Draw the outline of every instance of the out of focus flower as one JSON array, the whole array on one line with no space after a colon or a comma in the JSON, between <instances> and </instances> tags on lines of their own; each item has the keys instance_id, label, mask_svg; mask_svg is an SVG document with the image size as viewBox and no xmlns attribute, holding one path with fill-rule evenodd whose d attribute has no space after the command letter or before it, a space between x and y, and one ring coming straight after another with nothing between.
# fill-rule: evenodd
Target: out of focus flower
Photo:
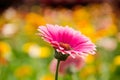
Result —
<instances>
[{"instance_id":1,"label":"out of focus flower","mask_svg":"<svg viewBox=\"0 0 120 80\"><path fill-rule=\"evenodd\" d=\"M3 35L3 36L8 37L13 36L17 31L17 26L14 24L5 24L5 26L4 24L1 32Z\"/></svg>"},{"instance_id":2,"label":"out of focus flower","mask_svg":"<svg viewBox=\"0 0 120 80\"><path fill-rule=\"evenodd\" d=\"M40 32L39 35L43 38L55 48L57 52L59 52L63 54L68 54L74 58L77 56L75 55L80 55L82 57L86 56L88 54L95 54L95 52L93 52L97 49L95 49L95 45L88 39L90 38L88 38L79 32L74 30L74 29L67 27L69 26L64 27L56 25L52 25L48 24L45 26L40 26L38 30Z\"/></svg>"},{"instance_id":3,"label":"out of focus flower","mask_svg":"<svg viewBox=\"0 0 120 80\"><path fill-rule=\"evenodd\" d=\"M1 42L0 40L0 57L7 59L9 59L11 52L11 48L8 43L4 42Z\"/></svg>"},{"instance_id":4,"label":"out of focus flower","mask_svg":"<svg viewBox=\"0 0 120 80\"><path fill-rule=\"evenodd\" d=\"M103 38L103 39L99 41L99 46L100 46L106 49L107 50L112 51L116 49L117 45L117 43L115 39L113 38Z\"/></svg>"},{"instance_id":5,"label":"out of focus flower","mask_svg":"<svg viewBox=\"0 0 120 80\"><path fill-rule=\"evenodd\" d=\"M78 71L83 67L85 63L84 59L78 56L75 57L77 58L73 58L70 56L65 60L67 61L61 61L59 69L59 72L62 74L67 73L67 71L72 72L73 73ZM54 73L56 69L57 61L56 59L55 59L51 62L50 67L51 72L53 72Z\"/></svg>"},{"instance_id":6,"label":"out of focus flower","mask_svg":"<svg viewBox=\"0 0 120 80\"><path fill-rule=\"evenodd\" d=\"M120 41L120 31L117 35L118 40Z\"/></svg>"},{"instance_id":7,"label":"out of focus flower","mask_svg":"<svg viewBox=\"0 0 120 80\"><path fill-rule=\"evenodd\" d=\"M31 66L25 65L19 67L15 70L14 75L18 78L23 78L21 77L31 76L32 74L32 70Z\"/></svg>"},{"instance_id":8,"label":"out of focus flower","mask_svg":"<svg viewBox=\"0 0 120 80\"><path fill-rule=\"evenodd\" d=\"M3 12L5 19L9 20L15 18L17 14L15 9L13 8L8 8L4 13Z\"/></svg>"},{"instance_id":9,"label":"out of focus flower","mask_svg":"<svg viewBox=\"0 0 120 80\"><path fill-rule=\"evenodd\" d=\"M35 58L46 58L50 56L50 49L47 47L41 47L35 43L27 43L23 46L23 50L27 53L28 53L30 57Z\"/></svg>"},{"instance_id":10,"label":"out of focus flower","mask_svg":"<svg viewBox=\"0 0 120 80\"><path fill-rule=\"evenodd\" d=\"M25 24L24 29L24 30L26 34L31 36L31 35L35 34L36 26L34 26L31 24Z\"/></svg>"},{"instance_id":11,"label":"out of focus flower","mask_svg":"<svg viewBox=\"0 0 120 80\"><path fill-rule=\"evenodd\" d=\"M103 28L99 30L96 30L96 37L97 35L99 39L100 38L107 36L112 36L117 33L117 26L116 28L115 24L112 23L110 24L106 27ZM112 30L112 31L111 32L111 30Z\"/></svg>"},{"instance_id":12,"label":"out of focus flower","mask_svg":"<svg viewBox=\"0 0 120 80\"><path fill-rule=\"evenodd\" d=\"M111 6L107 3L106 3L104 4L102 5L104 6L97 5L93 5L92 9L91 7L91 13L90 11L92 18L93 19L91 19L94 25L95 33L95 37L98 37L100 39L107 36L112 36L117 33L117 28L115 24L114 17L114 15L113 15Z\"/></svg>"},{"instance_id":13,"label":"out of focus flower","mask_svg":"<svg viewBox=\"0 0 120 80\"><path fill-rule=\"evenodd\" d=\"M92 55L88 55L85 60L86 63L90 64L94 62L95 61L95 57Z\"/></svg>"},{"instance_id":14,"label":"out of focus flower","mask_svg":"<svg viewBox=\"0 0 120 80\"><path fill-rule=\"evenodd\" d=\"M44 25L46 23L43 17L40 15L36 13L28 13L25 18L26 22L25 27L24 25L24 29L26 33L27 34L31 36L31 35L35 34L36 30L37 29L39 25Z\"/></svg>"},{"instance_id":15,"label":"out of focus flower","mask_svg":"<svg viewBox=\"0 0 120 80\"><path fill-rule=\"evenodd\" d=\"M73 17L76 23L77 22L85 22L89 20L90 18L90 14L89 16L88 11L85 7L81 7L77 6L73 12ZM84 26L84 25L83 24L83 26Z\"/></svg>"},{"instance_id":16,"label":"out of focus flower","mask_svg":"<svg viewBox=\"0 0 120 80\"><path fill-rule=\"evenodd\" d=\"M7 65L8 61L4 58L0 56L0 65Z\"/></svg>"},{"instance_id":17,"label":"out of focus flower","mask_svg":"<svg viewBox=\"0 0 120 80\"><path fill-rule=\"evenodd\" d=\"M6 22L6 20L5 19L1 17L0 20L0 32L3 26Z\"/></svg>"},{"instance_id":18,"label":"out of focus flower","mask_svg":"<svg viewBox=\"0 0 120 80\"><path fill-rule=\"evenodd\" d=\"M35 26L44 25L46 23L43 17L35 13L28 13L26 17L26 22L29 24L31 24Z\"/></svg>"},{"instance_id":19,"label":"out of focus flower","mask_svg":"<svg viewBox=\"0 0 120 80\"><path fill-rule=\"evenodd\" d=\"M120 66L120 55L119 55L115 57L114 60L114 65L119 66Z\"/></svg>"},{"instance_id":20,"label":"out of focus flower","mask_svg":"<svg viewBox=\"0 0 120 80\"><path fill-rule=\"evenodd\" d=\"M73 11L73 16L75 17L73 17L75 21L76 24L76 28L82 32L84 34L89 37L90 37L90 39L94 42L95 42L102 38L106 36L111 36L117 33L117 28L115 24L113 18L115 17L112 14L111 8L110 5L106 4L108 5L104 4L103 6L96 5L88 6L87 8L85 7L76 7L75 11ZM105 10L102 9L105 8Z\"/></svg>"},{"instance_id":21,"label":"out of focus flower","mask_svg":"<svg viewBox=\"0 0 120 80\"><path fill-rule=\"evenodd\" d=\"M54 10L49 7L48 7L44 9L44 17L46 21L46 22L53 23L58 23L59 21L59 20L55 18L58 18L57 14L58 15L56 10Z\"/></svg>"},{"instance_id":22,"label":"out of focus flower","mask_svg":"<svg viewBox=\"0 0 120 80\"><path fill-rule=\"evenodd\" d=\"M75 11L73 11L73 18L76 24L76 28L82 32L80 33L82 33L87 36L94 42L96 42L98 39L99 38L95 35L96 31L95 33L95 28L93 27L96 27L92 24L91 19L91 17L87 9L87 8L76 7Z\"/></svg>"},{"instance_id":23,"label":"out of focus flower","mask_svg":"<svg viewBox=\"0 0 120 80\"><path fill-rule=\"evenodd\" d=\"M83 78L85 78L89 76L90 75L92 75L96 73L96 67L92 65L88 65L90 66L87 66L81 71L80 76Z\"/></svg>"},{"instance_id":24,"label":"out of focus flower","mask_svg":"<svg viewBox=\"0 0 120 80\"><path fill-rule=\"evenodd\" d=\"M54 76L49 74L41 76L39 80L54 80Z\"/></svg>"},{"instance_id":25,"label":"out of focus flower","mask_svg":"<svg viewBox=\"0 0 120 80\"><path fill-rule=\"evenodd\" d=\"M87 36L94 42L96 42L98 40L98 36L95 35L95 30L93 25L88 22L83 22L85 23L78 23L77 25L77 29L81 31L81 33L82 33ZM84 25L84 26L83 27L83 25Z\"/></svg>"},{"instance_id":26,"label":"out of focus flower","mask_svg":"<svg viewBox=\"0 0 120 80\"><path fill-rule=\"evenodd\" d=\"M72 11L64 8L62 10L61 8L58 12L57 10L58 21L58 24L60 24L64 26L66 25L70 26L74 26L75 24L73 20L73 18ZM55 17L55 19L56 19L56 18Z\"/></svg>"}]
</instances>

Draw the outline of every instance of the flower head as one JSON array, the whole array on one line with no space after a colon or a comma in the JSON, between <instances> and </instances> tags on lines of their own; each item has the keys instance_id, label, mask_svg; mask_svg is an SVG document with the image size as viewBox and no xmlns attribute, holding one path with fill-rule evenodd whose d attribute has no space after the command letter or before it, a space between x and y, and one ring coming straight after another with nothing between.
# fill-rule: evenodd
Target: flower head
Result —
<instances>
[{"instance_id":1,"label":"flower head","mask_svg":"<svg viewBox=\"0 0 120 80\"><path fill-rule=\"evenodd\" d=\"M79 56L83 57L90 53L90 54L94 54L95 46L89 39L90 38L88 38L79 32L69 27L68 26L64 27L57 25L52 25L48 24L45 26L40 26L38 29L39 33L40 32L39 34L42 38L53 46L57 52L59 52L63 54L68 54L74 58L77 56L75 55L81 55Z\"/></svg>"},{"instance_id":2,"label":"flower head","mask_svg":"<svg viewBox=\"0 0 120 80\"><path fill-rule=\"evenodd\" d=\"M84 66L85 62L86 61L82 58L78 56L75 57L77 58L73 58L70 56L65 60L67 61L61 61L59 69L59 71L61 74L65 74L68 70L68 72L73 72L78 71ZM57 60L55 59L53 59L50 65L50 71L54 73L55 73L57 62Z\"/></svg>"}]
</instances>

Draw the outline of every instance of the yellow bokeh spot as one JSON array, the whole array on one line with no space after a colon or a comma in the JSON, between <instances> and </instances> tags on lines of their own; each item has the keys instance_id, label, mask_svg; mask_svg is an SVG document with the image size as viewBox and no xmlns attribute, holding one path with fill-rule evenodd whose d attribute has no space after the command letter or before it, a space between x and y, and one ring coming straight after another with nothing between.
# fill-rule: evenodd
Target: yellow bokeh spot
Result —
<instances>
[{"instance_id":1,"label":"yellow bokeh spot","mask_svg":"<svg viewBox=\"0 0 120 80\"><path fill-rule=\"evenodd\" d=\"M91 36L91 33L92 35L95 31L93 26L89 23L86 23L82 24L81 21L78 25L78 28L80 31L81 32L85 35L87 36Z\"/></svg>"},{"instance_id":2,"label":"yellow bokeh spot","mask_svg":"<svg viewBox=\"0 0 120 80\"><path fill-rule=\"evenodd\" d=\"M89 20L90 16L87 11L86 8L78 8L74 11L73 16L74 20L78 22L78 21Z\"/></svg>"},{"instance_id":3,"label":"yellow bokeh spot","mask_svg":"<svg viewBox=\"0 0 120 80\"><path fill-rule=\"evenodd\" d=\"M95 74L96 70L95 66L88 66L84 68L80 74L81 77L83 78L88 76L91 75Z\"/></svg>"},{"instance_id":4,"label":"yellow bokeh spot","mask_svg":"<svg viewBox=\"0 0 120 80\"><path fill-rule=\"evenodd\" d=\"M18 78L22 78L23 77L30 76L32 73L32 68L31 67L27 65L24 65L19 67L15 70L14 75Z\"/></svg>"},{"instance_id":5,"label":"yellow bokeh spot","mask_svg":"<svg viewBox=\"0 0 120 80\"><path fill-rule=\"evenodd\" d=\"M108 31L107 29L108 35L112 36L110 35L115 35L118 31L116 25L115 24L111 24L111 25L108 29Z\"/></svg>"},{"instance_id":6,"label":"yellow bokeh spot","mask_svg":"<svg viewBox=\"0 0 120 80\"><path fill-rule=\"evenodd\" d=\"M8 43L4 42L1 41L0 44L0 57L4 57L4 58L8 56L11 52L11 49Z\"/></svg>"},{"instance_id":7,"label":"yellow bokeh spot","mask_svg":"<svg viewBox=\"0 0 120 80\"><path fill-rule=\"evenodd\" d=\"M40 50L41 48L40 58L46 58L50 56L50 49L47 47L41 47Z\"/></svg>"},{"instance_id":8,"label":"yellow bokeh spot","mask_svg":"<svg viewBox=\"0 0 120 80\"><path fill-rule=\"evenodd\" d=\"M42 76L39 80L54 80L54 76L52 75L46 75Z\"/></svg>"},{"instance_id":9,"label":"yellow bokeh spot","mask_svg":"<svg viewBox=\"0 0 120 80\"><path fill-rule=\"evenodd\" d=\"M47 47L42 47L38 45L35 43L34 43L30 42L32 43L27 43L24 45L23 46L23 51L27 53L32 57L37 58L46 58L50 56L50 49Z\"/></svg>"},{"instance_id":10,"label":"yellow bokeh spot","mask_svg":"<svg viewBox=\"0 0 120 80\"><path fill-rule=\"evenodd\" d=\"M114 60L114 65L119 66L120 66L120 55L119 55L115 57Z\"/></svg>"},{"instance_id":11,"label":"yellow bokeh spot","mask_svg":"<svg viewBox=\"0 0 120 80\"><path fill-rule=\"evenodd\" d=\"M97 31L96 32L96 36L100 37L99 38L107 36L111 36L117 33L117 28L113 23L112 25L105 29L104 29Z\"/></svg>"},{"instance_id":12,"label":"yellow bokeh spot","mask_svg":"<svg viewBox=\"0 0 120 80\"><path fill-rule=\"evenodd\" d=\"M38 14L34 13L30 13L28 14L27 14L26 18L26 22L30 24L33 24L39 26L40 25L44 25L46 23L43 17Z\"/></svg>"},{"instance_id":13,"label":"yellow bokeh spot","mask_svg":"<svg viewBox=\"0 0 120 80\"><path fill-rule=\"evenodd\" d=\"M36 28L34 25L30 24L26 24L24 27L25 33L28 33L26 34L31 35L35 34L36 30L38 26Z\"/></svg>"},{"instance_id":14,"label":"yellow bokeh spot","mask_svg":"<svg viewBox=\"0 0 120 80\"><path fill-rule=\"evenodd\" d=\"M93 63L95 59L93 55L88 55L85 61L87 62L85 63L91 64L89 63Z\"/></svg>"},{"instance_id":15,"label":"yellow bokeh spot","mask_svg":"<svg viewBox=\"0 0 120 80\"><path fill-rule=\"evenodd\" d=\"M29 35L35 35L36 31L38 27L38 26L43 25L47 24L46 23L44 18L40 15L36 13L29 13L29 15L28 13L26 17L25 20L26 18L26 23L24 27L25 33L27 33Z\"/></svg>"},{"instance_id":16,"label":"yellow bokeh spot","mask_svg":"<svg viewBox=\"0 0 120 80\"><path fill-rule=\"evenodd\" d=\"M35 43L31 42L24 44L23 47L23 51L27 53L29 52L29 50L30 46L35 45L37 45Z\"/></svg>"}]
</instances>

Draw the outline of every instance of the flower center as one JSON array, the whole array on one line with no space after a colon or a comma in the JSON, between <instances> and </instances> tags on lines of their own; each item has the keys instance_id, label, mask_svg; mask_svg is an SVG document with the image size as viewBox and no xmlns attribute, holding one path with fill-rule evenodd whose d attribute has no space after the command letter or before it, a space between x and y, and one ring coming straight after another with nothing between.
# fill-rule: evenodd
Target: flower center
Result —
<instances>
[{"instance_id":1,"label":"flower center","mask_svg":"<svg viewBox=\"0 0 120 80\"><path fill-rule=\"evenodd\" d=\"M64 43L60 42L60 46L62 47L66 50L71 50L71 48L69 44Z\"/></svg>"}]
</instances>

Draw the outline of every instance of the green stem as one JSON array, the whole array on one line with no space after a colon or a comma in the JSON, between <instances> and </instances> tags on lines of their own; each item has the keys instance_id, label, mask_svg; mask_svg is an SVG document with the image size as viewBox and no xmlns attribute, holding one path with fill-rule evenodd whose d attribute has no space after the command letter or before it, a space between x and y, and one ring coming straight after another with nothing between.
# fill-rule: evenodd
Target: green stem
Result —
<instances>
[{"instance_id":1,"label":"green stem","mask_svg":"<svg viewBox=\"0 0 120 80\"><path fill-rule=\"evenodd\" d=\"M58 72L60 61L58 58L57 63L56 72L55 76L55 80L58 80Z\"/></svg>"}]
</instances>

